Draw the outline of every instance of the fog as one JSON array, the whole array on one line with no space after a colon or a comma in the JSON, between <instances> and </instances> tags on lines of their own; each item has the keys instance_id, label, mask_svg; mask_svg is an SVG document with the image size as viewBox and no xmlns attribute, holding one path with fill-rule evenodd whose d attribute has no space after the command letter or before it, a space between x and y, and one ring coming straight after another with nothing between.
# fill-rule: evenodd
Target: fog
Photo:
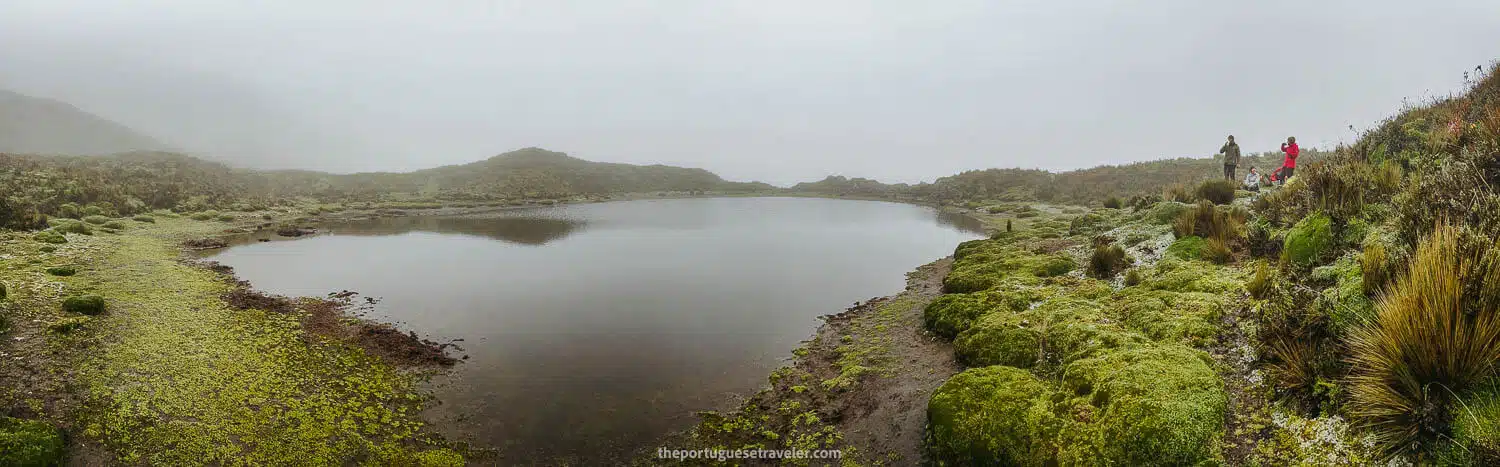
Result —
<instances>
[{"instance_id":1,"label":"fog","mask_svg":"<svg viewBox=\"0 0 1500 467\"><path fill-rule=\"evenodd\" d=\"M1231 132L1248 151L1269 150L1290 134L1306 145L1333 145L1399 109L1403 101L1456 91L1466 71L1500 56L1500 1L1197 2L899 1L433 1L7 0L0 3L0 89L62 100L186 150L250 167L393 172L470 161L533 145L592 160L704 167L732 180L760 180L784 185L834 174L912 183L979 167L1029 167L1062 170L1169 157L1210 155Z\"/></svg>"}]
</instances>

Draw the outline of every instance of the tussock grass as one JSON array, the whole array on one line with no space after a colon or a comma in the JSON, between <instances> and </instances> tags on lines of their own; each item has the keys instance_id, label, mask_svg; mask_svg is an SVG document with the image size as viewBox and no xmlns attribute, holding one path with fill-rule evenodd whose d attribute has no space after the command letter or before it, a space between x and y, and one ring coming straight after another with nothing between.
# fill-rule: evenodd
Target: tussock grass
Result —
<instances>
[{"instance_id":1,"label":"tussock grass","mask_svg":"<svg viewBox=\"0 0 1500 467\"><path fill-rule=\"evenodd\" d=\"M1410 260L1404 279L1391 285L1377 303L1377 316L1373 325L1355 330L1348 341L1354 373L1349 377L1350 412L1375 434L1388 453L1403 453L1425 448L1445 433L1455 395L1466 391L1495 374L1495 364L1500 361L1500 246L1489 239L1468 238L1458 227L1440 226L1422 241Z\"/></svg>"},{"instance_id":2,"label":"tussock grass","mask_svg":"<svg viewBox=\"0 0 1500 467\"><path fill-rule=\"evenodd\" d=\"M1213 179L1202 182L1196 189L1195 194L1198 199L1209 201L1215 204L1222 205L1231 203L1235 197L1236 184L1232 181L1223 179Z\"/></svg>"}]
</instances>

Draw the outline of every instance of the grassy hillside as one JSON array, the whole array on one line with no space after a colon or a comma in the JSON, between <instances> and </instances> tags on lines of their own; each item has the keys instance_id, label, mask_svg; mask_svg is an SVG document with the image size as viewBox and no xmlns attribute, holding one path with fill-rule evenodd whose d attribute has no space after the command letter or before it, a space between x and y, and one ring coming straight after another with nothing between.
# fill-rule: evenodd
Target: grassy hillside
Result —
<instances>
[{"instance_id":1,"label":"grassy hillside","mask_svg":"<svg viewBox=\"0 0 1500 467\"><path fill-rule=\"evenodd\" d=\"M156 209L172 209L181 212L211 210L250 211L302 201L325 203L378 203L438 205L445 202L509 201L652 192L740 192L772 190L771 185L726 181L706 170L654 165L646 166L592 162L537 148L527 148L470 164L447 166L407 173L332 174L304 171L257 171L237 169L218 163L172 153L138 152L104 156L40 156L0 154L0 227L27 229L43 227L46 217L77 217L90 214L129 215Z\"/></svg>"},{"instance_id":2,"label":"grassy hillside","mask_svg":"<svg viewBox=\"0 0 1500 467\"><path fill-rule=\"evenodd\" d=\"M150 137L122 125L79 109L63 102L28 96L0 89L0 153L77 154L108 154L127 151L168 149L166 145Z\"/></svg>"},{"instance_id":3,"label":"grassy hillside","mask_svg":"<svg viewBox=\"0 0 1500 467\"><path fill-rule=\"evenodd\" d=\"M1222 174L1222 161L1212 158L1179 158L1118 165L1103 166L1058 173L1026 169L995 169L973 170L914 185L902 184L885 184L871 179L830 176L821 181L798 183L790 191L845 196L876 197L924 201L942 204L976 204L1025 201L1096 206L1113 197L1124 199L1137 197L1168 196L1173 190L1189 188L1201 180ZM1242 177L1252 166L1260 168L1262 173L1268 173L1281 165L1283 156L1279 153L1246 154L1238 170ZM1326 158L1326 154L1314 148L1305 148L1299 161L1306 163Z\"/></svg>"}]
</instances>

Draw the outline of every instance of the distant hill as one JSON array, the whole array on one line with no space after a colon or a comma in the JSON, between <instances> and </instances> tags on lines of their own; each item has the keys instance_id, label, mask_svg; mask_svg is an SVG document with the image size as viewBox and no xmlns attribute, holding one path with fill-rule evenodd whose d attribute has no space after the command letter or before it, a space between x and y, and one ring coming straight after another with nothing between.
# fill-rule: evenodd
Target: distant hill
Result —
<instances>
[{"instance_id":1,"label":"distant hill","mask_svg":"<svg viewBox=\"0 0 1500 467\"><path fill-rule=\"evenodd\" d=\"M94 155L133 151L169 149L167 145L127 127L60 101L29 96L0 89L0 153Z\"/></svg>"},{"instance_id":2,"label":"distant hill","mask_svg":"<svg viewBox=\"0 0 1500 467\"><path fill-rule=\"evenodd\" d=\"M46 215L56 216L94 205L103 213L123 215L164 208L191 211L210 209L249 209L303 197L329 203L350 202L380 203L384 202L511 201L658 192L742 192L778 190L771 185L755 182L729 182L706 170L658 165L639 165L592 162L537 148L526 148L469 164L446 166L406 173L374 173L336 174L308 171L261 171L228 167L224 164L169 152L138 151L102 156L0 154L0 228L35 228Z\"/></svg>"}]
</instances>

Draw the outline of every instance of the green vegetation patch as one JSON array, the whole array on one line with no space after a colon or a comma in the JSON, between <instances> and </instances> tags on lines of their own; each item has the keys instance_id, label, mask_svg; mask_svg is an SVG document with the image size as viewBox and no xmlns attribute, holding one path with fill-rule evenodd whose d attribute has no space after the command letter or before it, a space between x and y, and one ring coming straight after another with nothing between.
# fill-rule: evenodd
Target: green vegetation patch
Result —
<instances>
[{"instance_id":1,"label":"green vegetation patch","mask_svg":"<svg viewBox=\"0 0 1500 467\"><path fill-rule=\"evenodd\" d=\"M935 391L927 407L930 427L928 446L934 457L958 465L993 465L1042 466L1054 455L1057 434L1063 427L1063 421L1056 416L1052 402L1054 389L1026 370L1003 366L993 366L967 370L951 378Z\"/></svg>"},{"instance_id":2,"label":"green vegetation patch","mask_svg":"<svg viewBox=\"0 0 1500 467\"><path fill-rule=\"evenodd\" d=\"M100 225L110 221L109 217L101 215L90 215L83 218L82 221L91 224Z\"/></svg>"},{"instance_id":3,"label":"green vegetation patch","mask_svg":"<svg viewBox=\"0 0 1500 467\"><path fill-rule=\"evenodd\" d=\"M157 221L153 217L145 215L140 215L133 217L133 220L144 223L154 223Z\"/></svg>"},{"instance_id":4,"label":"green vegetation patch","mask_svg":"<svg viewBox=\"0 0 1500 467\"><path fill-rule=\"evenodd\" d=\"M94 295L71 296L63 300L62 307L64 311L86 315L97 315L102 313L105 309L105 301L102 296Z\"/></svg>"},{"instance_id":5,"label":"green vegetation patch","mask_svg":"<svg viewBox=\"0 0 1500 467\"><path fill-rule=\"evenodd\" d=\"M61 334L67 334L82 328L92 319L87 316L71 316L57 319L48 324L48 329L53 332Z\"/></svg>"},{"instance_id":6,"label":"green vegetation patch","mask_svg":"<svg viewBox=\"0 0 1500 467\"><path fill-rule=\"evenodd\" d=\"M0 416L0 465L22 467L49 467L63 464L66 444L63 434L59 429L45 422Z\"/></svg>"},{"instance_id":7,"label":"green vegetation patch","mask_svg":"<svg viewBox=\"0 0 1500 467\"><path fill-rule=\"evenodd\" d=\"M1287 233L1284 241L1283 250L1284 257L1293 264L1304 267L1312 266L1318 263L1319 259L1330 251L1334 244L1331 219L1327 216L1320 213L1306 217L1293 226Z\"/></svg>"},{"instance_id":8,"label":"green vegetation patch","mask_svg":"<svg viewBox=\"0 0 1500 467\"><path fill-rule=\"evenodd\" d=\"M965 242L956 249L953 269L944 280L944 291L950 293L960 293L986 290L1009 281L1025 284L1036 284L1043 278L1063 275L1077 268L1077 263L1072 257L1062 253L1038 254L1009 246L1002 240L991 239Z\"/></svg>"},{"instance_id":9,"label":"green vegetation patch","mask_svg":"<svg viewBox=\"0 0 1500 467\"><path fill-rule=\"evenodd\" d=\"M303 314L231 309L220 297L230 287L214 272L177 263L176 242L213 230L213 226L190 223L158 223L170 230L136 229L120 236L106 238L100 257L90 263L102 280L94 292L110 298L111 319L92 324L108 324L111 338L79 366L88 410L79 427L86 436L100 440L127 465L343 465L347 464L414 465L437 459L452 465L452 454L432 451L434 443L417 414L426 398L416 389L417 376L399 370L357 348L307 334L300 322Z\"/></svg>"},{"instance_id":10,"label":"green vegetation patch","mask_svg":"<svg viewBox=\"0 0 1500 467\"><path fill-rule=\"evenodd\" d=\"M1176 240L1166 249L1166 254L1173 257L1186 260L1196 260L1203 258L1203 253L1207 246L1206 240L1200 237L1194 236L1188 236Z\"/></svg>"},{"instance_id":11,"label":"green vegetation patch","mask_svg":"<svg viewBox=\"0 0 1500 467\"><path fill-rule=\"evenodd\" d=\"M1443 465L1500 465L1500 391L1492 388L1475 393L1466 399L1465 408L1457 413L1452 423L1452 441L1440 451L1438 457Z\"/></svg>"},{"instance_id":12,"label":"green vegetation patch","mask_svg":"<svg viewBox=\"0 0 1500 467\"><path fill-rule=\"evenodd\" d=\"M56 267L50 267L46 269L47 273L54 276L74 276L77 272L76 268L72 266L58 266Z\"/></svg>"},{"instance_id":13,"label":"green vegetation patch","mask_svg":"<svg viewBox=\"0 0 1500 467\"><path fill-rule=\"evenodd\" d=\"M69 243L65 236L59 233L51 231L42 231L34 235L33 239L39 242L54 244L62 244Z\"/></svg>"}]
</instances>

